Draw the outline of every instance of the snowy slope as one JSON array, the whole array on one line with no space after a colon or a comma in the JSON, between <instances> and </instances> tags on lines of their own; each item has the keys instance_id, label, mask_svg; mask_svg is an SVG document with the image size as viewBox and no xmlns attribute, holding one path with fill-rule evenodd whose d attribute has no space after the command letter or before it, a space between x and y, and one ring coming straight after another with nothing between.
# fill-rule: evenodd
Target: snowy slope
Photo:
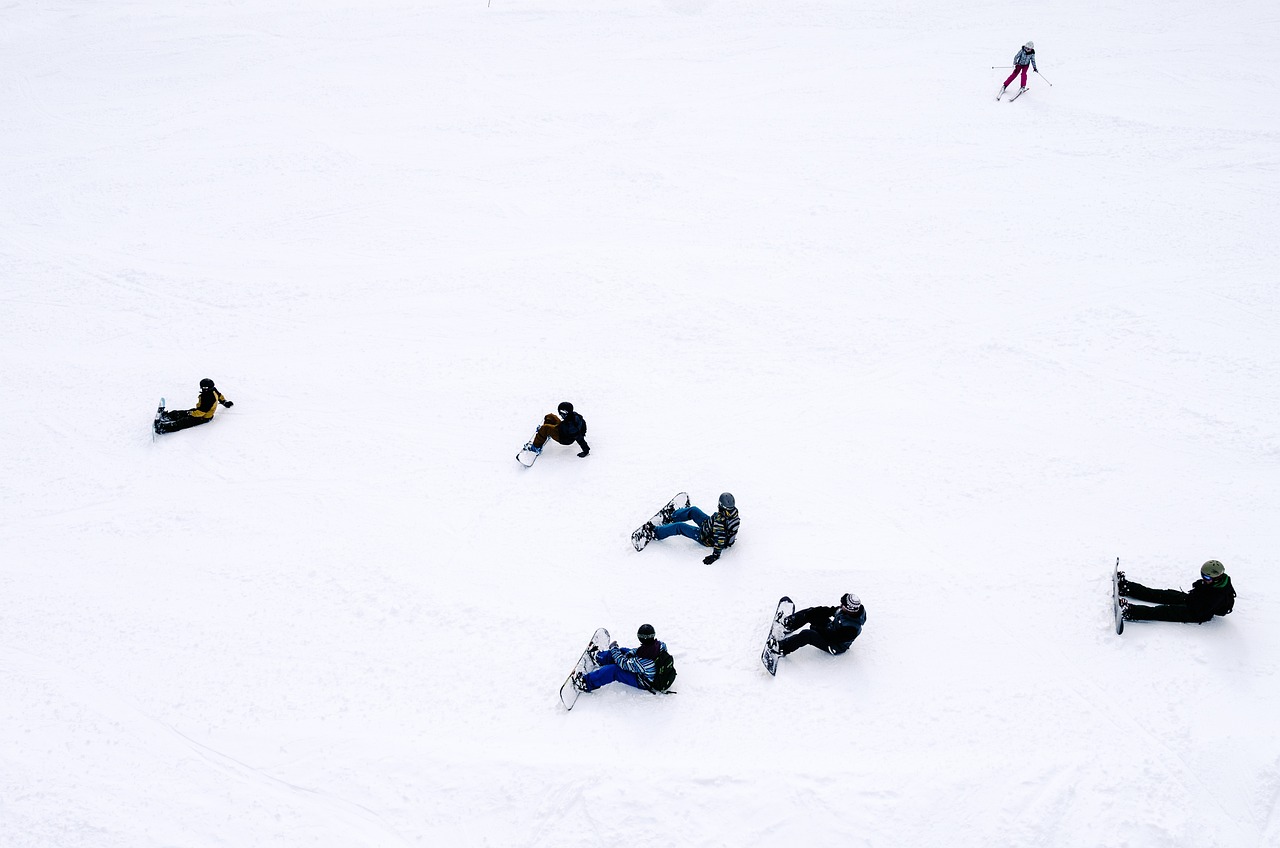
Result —
<instances>
[{"instance_id":1,"label":"snowy slope","mask_svg":"<svg viewBox=\"0 0 1280 848\"><path fill-rule=\"evenodd\" d=\"M154 2L11 4L0 36L0 498L0 846L701 846L786 845L1268 846L1280 844L1280 747L1272 727L1280 690L1280 581L1274 570L1280 430L1277 71L1264 59L1280 28L1270 3L1032 4L672 0L632 3ZM680 674L673 698L608 688L564 713L555 691L590 633L603 624L625 643L645 620L671 645ZM1187 587L1202 560L1222 559L1242 592L1234 615L1203 626L1111 626L1109 570L1116 557L1143 583ZM852 589L867 603L869 626L848 656L797 653L770 680L757 656L777 596L828 604ZM705 508L730 489L743 512L741 542L713 567L679 538L632 552L628 532L680 489ZM590 458L554 446L527 472L512 458L542 415L569 398L590 421ZM208 426L152 441L147 427L159 396L186 407L207 375L237 404ZM1045 73L1016 104L997 103L998 69L1030 37Z\"/></svg>"}]
</instances>

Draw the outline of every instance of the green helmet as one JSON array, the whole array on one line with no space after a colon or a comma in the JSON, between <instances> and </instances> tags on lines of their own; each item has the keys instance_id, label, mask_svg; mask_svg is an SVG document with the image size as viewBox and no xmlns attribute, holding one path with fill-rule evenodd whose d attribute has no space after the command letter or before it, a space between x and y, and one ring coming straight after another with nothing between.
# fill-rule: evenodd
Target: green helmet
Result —
<instances>
[{"instance_id":1,"label":"green helmet","mask_svg":"<svg viewBox=\"0 0 1280 848\"><path fill-rule=\"evenodd\" d=\"M1216 560L1209 560L1202 565L1201 574L1205 579L1213 580L1225 573L1225 569L1222 563Z\"/></svg>"}]
</instances>

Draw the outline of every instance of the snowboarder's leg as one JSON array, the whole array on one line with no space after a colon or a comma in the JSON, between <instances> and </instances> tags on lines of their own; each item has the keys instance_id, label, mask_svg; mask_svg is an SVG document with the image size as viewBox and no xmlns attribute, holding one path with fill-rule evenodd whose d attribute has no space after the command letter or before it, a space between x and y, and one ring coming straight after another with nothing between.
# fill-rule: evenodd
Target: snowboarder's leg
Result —
<instances>
[{"instance_id":1,"label":"snowboarder's leg","mask_svg":"<svg viewBox=\"0 0 1280 848\"><path fill-rule=\"evenodd\" d=\"M656 526L654 529L655 538L660 540L668 538L674 535L682 535L699 542L700 536L700 531L698 527L687 523L671 523Z\"/></svg>"},{"instance_id":2,"label":"snowboarder's leg","mask_svg":"<svg viewBox=\"0 0 1280 848\"><path fill-rule=\"evenodd\" d=\"M1193 612L1185 606L1173 605L1165 605L1152 607L1132 604L1126 608L1125 619L1129 621L1160 621L1190 623L1200 623L1209 620L1202 615Z\"/></svg>"},{"instance_id":3,"label":"snowboarder's leg","mask_svg":"<svg viewBox=\"0 0 1280 848\"><path fill-rule=\"evenodd\" d=\"M636 688L643 688L635 674L623 669L611 662L585 675L584 679L589 692L614 682L621 682Z\"/></svg>"},{"instance_id":4,"label":"snowboarder's leg","mask_svg":"<svg viewBox=\"0 0 1280 848\"><path fill-rule=\"evenodd\" d=\"M1180 590L1163 590L1153 589L1127 580L1123 593L1127 598L1158 604L1166 604L1185 605L1188 600L1188 595Z\"/></svg>"},{"instance_id":5,"label":"snowboarder's leg","mask_svg":"<svg viewBox=\"0 0 1280 848\"><path fill-rule=\"evenodd\" d=\"M535 449L541 449L549 437L553 436L560 422L557 416L548 413L544 418L544 422L535 435L532 443Z\"/></svg>"},{"instance_id":6,"label":"snowboarder's leg","mask_svg":"<svg viewBox=\"0 0 1280 848\"><path fill-rule=\"evenodd\" d=\"M675 523L688 521L692 521L699 526L710 518L706 513L694 506L691 506L675 510L672 515L671 522Z\"/></svg>"},{"instance_id":7,"label":"snowboarder's leg","mask_svg":"<svg viewBox=\"0 0 1280 848\"><path fill-rule=\"evenodd\" d=\"M807 608L796 612L782 622L788 631L795 631L807 625L813 624L819 620L825 620L826 614L816 607L812 608Z\"/></svg>"},{"instance_id":8,"label":"snowboarder's leg","mask_svg":"<svg viewBox=\"0 0 1280 848\"><path fill-rule=\"evenodd\" d=\"M806 645L812 645L824 651L828 649L826 640L818 633L809 627L779 640L779 650L785 656Z\"/></svg>"}]
</instances>

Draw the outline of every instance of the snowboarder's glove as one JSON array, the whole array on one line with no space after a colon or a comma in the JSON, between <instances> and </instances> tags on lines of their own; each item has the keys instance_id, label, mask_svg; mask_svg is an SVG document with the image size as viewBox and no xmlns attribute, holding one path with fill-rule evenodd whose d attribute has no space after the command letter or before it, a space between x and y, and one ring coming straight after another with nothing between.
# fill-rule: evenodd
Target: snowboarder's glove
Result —
<instances>
[{"instance_id":1,"label":"snowboarder's glove","mask_svg":"<svg viewBox=\"0 0 1280 848\"><path fill-rule=\"evenodd\" d=\"M224 402L224 406L227 408L231 408L233 406L233 402L229 400L228 400Z\"/></svg>"},{"instance_id":2,"label":"snowboarder's glove","mask_svg":"<svg viewBox=\"0 0 1280 848\"><path fill-rule=\"evenodd\" d=\"M709 565L715 562L719 558L720 554L719 552L714 552L703 559L703 562L705 565Z\"/></svg>"}]
</instances>

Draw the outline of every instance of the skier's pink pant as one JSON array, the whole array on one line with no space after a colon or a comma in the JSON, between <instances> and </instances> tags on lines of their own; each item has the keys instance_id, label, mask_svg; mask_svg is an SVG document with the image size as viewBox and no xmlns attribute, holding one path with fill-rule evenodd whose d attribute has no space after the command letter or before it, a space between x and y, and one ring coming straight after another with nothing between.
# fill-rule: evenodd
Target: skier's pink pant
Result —
<instances>
[{"instance_id":1,"label":"skier's pink pant","mask_svg":"<svg viewBox=\"0 0 1280 848\"><path fill-rule=\"evenodd\" d=\"M1028 65L1023 65L1021 66L1016 66L1013 72L1004 82L1003 86L1006 87L1021 73L1021 86L1025 88L1027 84Z\"/></svg>"}]
</instances>

